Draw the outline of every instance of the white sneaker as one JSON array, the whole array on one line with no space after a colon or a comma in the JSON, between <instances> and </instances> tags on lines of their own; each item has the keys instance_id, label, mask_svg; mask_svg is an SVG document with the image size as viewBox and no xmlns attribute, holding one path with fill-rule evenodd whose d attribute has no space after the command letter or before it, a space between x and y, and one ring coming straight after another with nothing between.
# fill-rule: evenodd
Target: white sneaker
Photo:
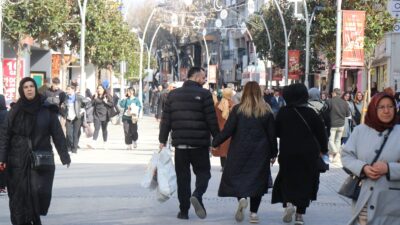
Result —
<instances>
[{"instance_id":1,"label":"white sneaker","mask_svg":"<svg viewBox=\"0 0 400 225\"><path fill-rule=\"evenodd\" d=\"M127 146L126 150L132 150L132 144L128 145Z\"/></svg>"},{"instance_id":2,"label":"white sneaker","mask_svg":"<svg viewBox=\"0 0 400 225\"><path fill-rule=\"evenodd\" d=\"M250 219L249 222L252 223L259 223L259 218L257 214L258 213L253 213L253 211L250 215Z\"/></svg>"},{"instance_id":3,"label":"white sneaker","mask_svg":"<svg viewBox=\"0 0 400 225\"><path fill-rule=\"evenodd\" d=\"M293 216L295 212L295 208L293 207L294 206L288 203L286 208L285 209L283 218L283 222L288 223L292 222Z\"/></svg>"},{"instance_id":4,"label":"white sneaker","mask_svg":"<svg viewBox=\"0 0 400 225\"><path fill-rule=\"evenodd\" d=\"M241 198L239 201L238 207L235 215L235 218L237 222L242 222L244 218L244 209L246 209L248 205L248 203L246 198Z\"/></svg>"},{"instance_id":5,"label":"white sneaker","mask_svg":"<svg viewBox=\"0 0 400 225\"><path fill-rule=\"evenodd\" d=\"M137 142L135 140L133 143L133 148L136 149L137 147Z\"/></svg>"}]
</instances>

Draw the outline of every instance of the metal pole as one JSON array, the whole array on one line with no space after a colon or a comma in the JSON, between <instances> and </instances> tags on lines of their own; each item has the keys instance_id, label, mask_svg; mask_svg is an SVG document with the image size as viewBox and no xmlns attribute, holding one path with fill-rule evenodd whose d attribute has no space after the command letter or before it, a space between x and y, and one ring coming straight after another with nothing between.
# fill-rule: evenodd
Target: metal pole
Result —
<instances>
[{"instance_id":1,"label":"metal pole","mask_svg":"<svg viewBox=\"0 0 400 225\"><path fill-rule=\"evenodd\" d=\"M151 13L146 23L143 34L142 41L140 47L140 56L139 75L139 96L138 96L140 103L142 106L143 108L143 94L142 86L143 66L143 58L144 44L147 30L150 22L156 10L156 8L154 8ZM141 115L143 112L143 110L141 110Z\"/></svg>"},{"instance_id":2,"label":"metal pole","mask_svg":"<svg viewBox=\"0 0 400 225\"><path fill-rule=\"evenodd\" d=\"M281 21L283 26L285 39L285 75L285 85L288 85L288 38L286 26L282 12L280 7L277 1L278 0L273 0L277 8L280 15Z\"/></svg>"},{"instance_id":3,"label":"metal pole","mask_svg":"<svg viewBox=\"0 0 400 225\"><path fill-rule=\"evenodd\" d=\"M208 46L205 38L205 35L203 35L203 39L206 50L207 58L207 81L209 81L209 69L210 59Z\"/></svg>"},{"instance_id":4,"label":"metal pole","mask_svg":"<svg viewBox=\"0 0 400 225\"><path fill-rule=\"evenodd\" d=\"M340 88L340 74L341 54L341 43L342 23L342 12L341 8L342 4L342 0L337 0L337 21L336 40L336 58L335 67L334 82L333 87L336 88Z\"/></svg>"},{"instance_id":5,"label":"metal pole","mask_svg":"<svg viewBox=\"0 0 400 225\"><path fill-rule=\"evenodd\" d=\"M161 27L161 24L159 24L154 34L153 35L150 45L149 49L148 50L148 67L147 65L148 72L150 69L150 64L151 52L152 48L155 38L156 37L158 32Z\"/></svg>"},{"instance_id":6,"label":"metal pole","mask_svg":"<svg viewBox=\"0 0 400 225\"><path fill-rule=\"evenodd\" d=\"M259 16L261 19L266 30L269 43L269 53L273 52L272 51L272 44L270 35L268 26L267 25L262 15L259 15ZM270 84L270 88L272 88L272 63L270 60L269 78ZM256 15L258 15L257 13Z\"/></svg>"},{"instance_id":7,"label":"metal pole","mask_svg":"<svg viewBox=\"0 0 400 225\"><path fill-rule=\"evenodd\" d=\"M80 53L80 65L81 69L80 86L80 93L83 94L85 93L86 89L86 83L85 64L85 41L86 21L86 16L87 0L83 0L83 5L81 5L81 1L79 0L78 0L79 10L80 8L81 24L81 34Z\"/></svg>"}]
</instances>

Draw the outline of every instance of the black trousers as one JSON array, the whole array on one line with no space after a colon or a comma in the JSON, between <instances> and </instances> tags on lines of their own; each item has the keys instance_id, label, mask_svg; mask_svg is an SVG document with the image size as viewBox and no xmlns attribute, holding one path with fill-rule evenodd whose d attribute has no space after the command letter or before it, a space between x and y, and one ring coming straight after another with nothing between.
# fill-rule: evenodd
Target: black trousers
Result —
<instances>
[{"instance_id":1,"label":"black trousers","mask_svg":"<svg viewBox=\"0 0 400 225\"><path fill-rule=\"evenodd\" d=\"M1 171L0 174L0 189L4 189L6 186L6 171L4 170L5 171Z\"/></svg>"},{"instance_id":2,"label":"black trousers","mask_svg":"<svg viewBox=\"0 0 400 225\"><path fill-rule=\"evenodd\" d=\"M178 193L178 197L180 205L181 212L187 212L190 207L190 199L191 195L195 196L201 201L204 193L206 192L211 174L210 170L211 170L209 154L209 150L206 146L201 148L191 149L175 149L175 167L177 178ZM195 189L193 193L191 193L191 176L190 165L192 165L193 171L196 176Z\"/></svg>"},{"instance_id":3,"label":"black trousers","mask_svg":"<svg viewBox=\"0 0 400 225\"><path fill-rule=\"evenodd\" d=\"M103 141L106 142L107 140L108 134L107 129L108 121L101 121L96 118L94 118L94 125L95 129L93 135L93 140L97 140L99 134L100 128L101 127L103 137Z\"/></svg>"},{"instance_id":4,"label":"black trousers","mask_svg":"<svg viewBox=\"0 0 400 225\"><path fill-rule=\"evenodd\" d=\"M300 207L296 206L296 213L298 214L302 214L302 215L306 214L306 211L307 207ZM287 203L283 203L283 207L286 208L287 207Z\"/></svg>"},{"instance_id":5,"label":"black trousers","mask_svg":"<svg viewBox=\"0 0 400 225\"><path fill-rule=\"evenodd\" d=\"M138 139L138 127L137 123L133 124L131 121L127 120L123 120L123 124L125 139L125 144L130 145L134 141L136 142Z\"/></svg>"},{"instance_id":6,"label":"black trousers","mask_svg":"<svg viewBox=\"0 0 400 225\"><path fill-rule=\"evenodd\" d=\"M81 126L82 123L80 118L76 118L73 120L72 121L67 119L66 122L67 145L69 150L74 153L76 153L78 148L79 138L79 134Z\"/></svg>"},{"instance_id":7,"label":"black trousers","mask_svg":"<svg viewBox=\"0 0 400 225\"><path fill-rule=\"evenodd\" d=\"M262 196L257 196L259 197L250 197L250 212L255 213L257 213L260 205L261 204ZM238 198L238 202L240 199L242 198Z\"/></svg>"}]
</instances>

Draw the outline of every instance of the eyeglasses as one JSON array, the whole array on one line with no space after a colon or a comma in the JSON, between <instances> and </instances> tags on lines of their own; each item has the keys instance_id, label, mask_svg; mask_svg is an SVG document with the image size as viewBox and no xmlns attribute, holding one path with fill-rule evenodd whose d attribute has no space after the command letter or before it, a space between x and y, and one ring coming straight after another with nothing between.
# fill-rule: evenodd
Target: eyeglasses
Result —
<instances>
[{"instance_id":1,"label":"eyeglasses","mask_svg":"<svg viewBox=\"0 0 400 225\"><path fill-rule=\"evenodd\" d=\"M389 105L385 106L379 106L378 105L377 110L381 110L381 111L385 109L389 109L390 110L394 109L394 106L392 105Z\"/></svg>"}]
</instances>

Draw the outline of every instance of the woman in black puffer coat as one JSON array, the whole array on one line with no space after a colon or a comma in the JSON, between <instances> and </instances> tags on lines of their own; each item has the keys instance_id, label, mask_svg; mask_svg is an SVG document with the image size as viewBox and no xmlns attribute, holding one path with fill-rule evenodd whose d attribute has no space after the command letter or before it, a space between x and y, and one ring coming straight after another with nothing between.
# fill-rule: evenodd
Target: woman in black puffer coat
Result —
<instances>
[{"instance_id":1,"label":"woman in black puffer coat","mask_svg":"<svg viewBox=\"0 0 400 225\"><path fill-rule=\"evenodd\" d=\"M8 169L8 182L7 184L11 217L11 221L13 225L22 225L26 224L41 225L40 216L47 214L50 205L54 175L55 171L55 165L50 165L40 170L32 168L32 151L52 152L51 138L53 140L63 165L69 165L71 161L68 152L65 137L58 119L58 108L47 103L45 97L38 94L38 90L35 81L28 77L21 80L19 87L19 92L20 98L10 111L4 126L0 134L0 166ZM32 148L29 148L29 140L32 140Z\"/></svg>"}]
</instances>

